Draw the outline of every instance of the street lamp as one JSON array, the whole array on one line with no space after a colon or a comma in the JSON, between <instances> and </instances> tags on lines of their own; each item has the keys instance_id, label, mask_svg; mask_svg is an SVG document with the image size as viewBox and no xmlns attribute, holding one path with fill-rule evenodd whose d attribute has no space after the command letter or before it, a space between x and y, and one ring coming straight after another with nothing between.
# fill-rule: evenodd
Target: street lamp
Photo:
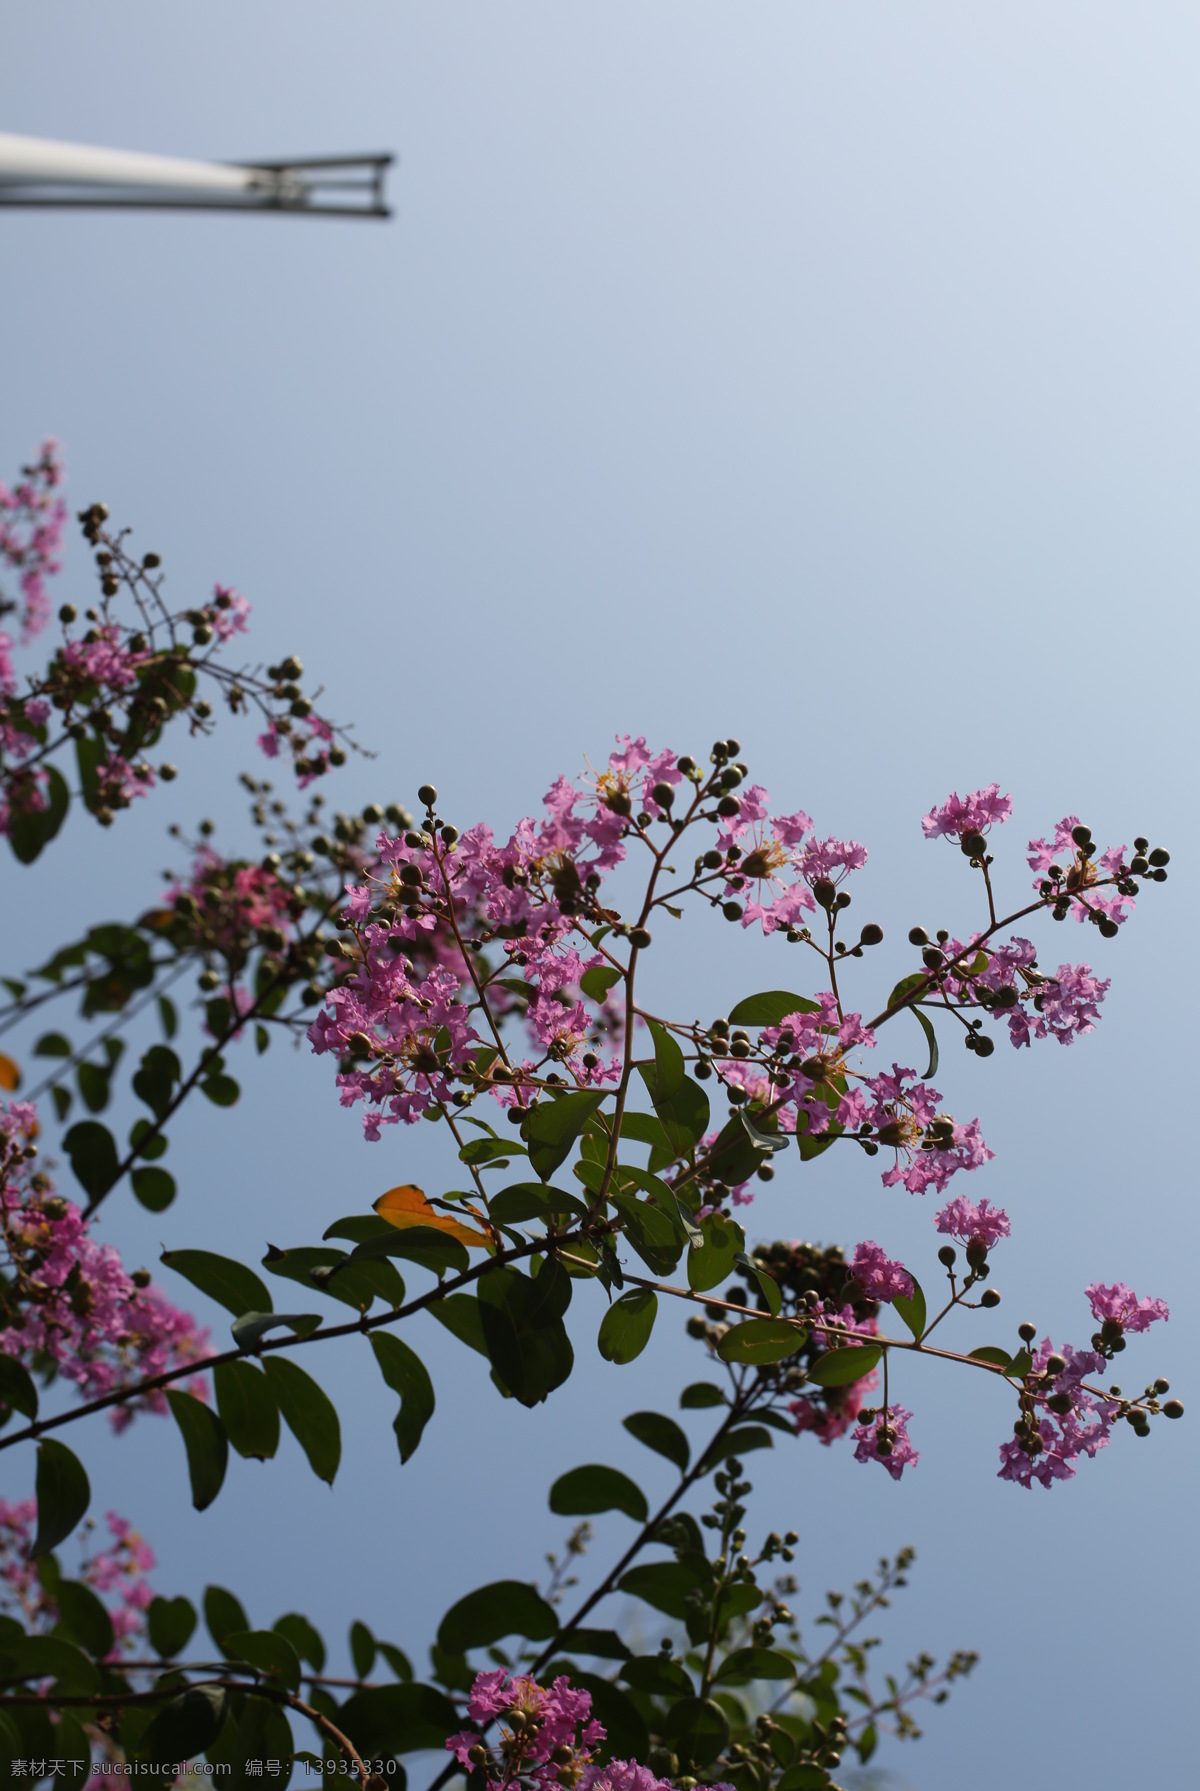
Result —
<instances>
[{"instance_id":1,"label":"street lamp","mask_svg":"<svg viewBox=\"0 0 1200 1791\"><path fill-rule=\"evenodd\" d=\"M393 156L388 153L232 163L213 163L0 133L0 207L148 209L266 212L384 219L392 215L384 202L384 178Z\"/></svg>"}]
</instances>

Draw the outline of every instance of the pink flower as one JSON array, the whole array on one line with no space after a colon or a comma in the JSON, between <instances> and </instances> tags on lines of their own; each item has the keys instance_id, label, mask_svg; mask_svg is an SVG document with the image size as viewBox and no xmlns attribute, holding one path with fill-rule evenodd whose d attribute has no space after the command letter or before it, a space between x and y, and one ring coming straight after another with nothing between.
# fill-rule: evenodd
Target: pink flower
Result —
<instances>
[{"instance_id":1,"label":"pink flower","mask_svg":"<svg viewBox=\"0 0 1200 1791\"><path fill-rule=\"evenodd\" d=\"M1069 1410L1060 1414L1043 1407L1037 1419L1035 1441L1016 1437L1001 1444L999 1477L1029 1489L1035 1480L1048 1490L1056 1481L1070 1479L1076 1474L1074 1463L1081 1454L1091 1458L1109 1442L1112 1426L1121 1408L1084 1390L1082 1383L1087 1375L1103 1373L1106 1359L1098 1352L1079 1352L1067 1346L1056 1352L1049 1338L1044 1338L1033 1357L1034 1370L1044 1372L1051 1354L1059 1354L1067 1366L1049 1384L1048 1394L1067 1394L1073 1402Z\"/></svg>"},{"instance_id":2,"label":"pink flower","mask_svg":"<svg viewBox=\"0 0 1200 1791\"><path fill-rule=\"evenodd\" d=\"M1003 1209L991 1206L985 1196L977 1205L963 1194L952 1199L935 1217L934 1223L938 1232L955 1237L965 1248L977 1243L987 1253L1002 1239L1009 1236L1011 1230L1009 1217Z\"/></svg>"},{"instance_id":3,"label":"pink flower","mask_svg":"<svg viewBox=\"0 0 1200 1791\"><path fill-rule=\"evenodd\" d=\"M216 583L214 587L215 613L211 624L218 640L227 641L239 633L247 632L247 618L251 609L249 601L233 589Z\"/></svg>"},{"instance_id":4,"label":"pink flower","mask_svg":"<svg viewBox=\"0 0 1200 1791\"><path fill-rule=\"evenodd\" d=\"M906 1299L913 1298L914 1288L912 1277L899 1263L892 1261L877 1243L869 1240L857 1244L850 1266L854 1279L863 1289L868 1298L888 1303L898 1295Z\"/></svg>"},{"instance_id":5,"label":"pink flower","mask_svg":"<svg viewBox=\"0 0 1200 1791\"><path fill-rule=\"evenodd\" d=\"M913 1446L907 1434L907 1425L913 1415L911 1411L899 1406L889 1406L870 1424L860 1423L855 1429L855 1459L860 1462L877 1461L883 1465L894 1480L899 1480L905 1467L915 1465L919 1459L919 1453Z\"/></svg>"},{"instance_id":6,"label":"pink flower","mask_svg":"<svg viewBox=\"0 0 1200 1791\"><path fill-rule=\"evenodd\" d=\"M969 833L987 833L992 825L1002 823L1012 815L1011 795L1000 796L998 784L994 783L963 797L953 792L940 807L936 806L922 820L922 830L927 838L950 836L960 838Z\"/></svg>"},{"instance_id":7,"label":"pink flower","mask_svg":"<svg viewBox=\"0 0 1200 1791\"><path fill-rule=\"evenodd\" d=\"M1088 1286L1085 1290L1094 1317L1098 1323L1110 1320L1120 1325L1123 1331L1141 1332L1148 1329L1153 1322L1169 1319L1169 1309L1163 1300L1147 1298L1139 1299L1131 1288L1121 1283L1108 1285L1096 1283Z\"/></svg>"}]
</instances>

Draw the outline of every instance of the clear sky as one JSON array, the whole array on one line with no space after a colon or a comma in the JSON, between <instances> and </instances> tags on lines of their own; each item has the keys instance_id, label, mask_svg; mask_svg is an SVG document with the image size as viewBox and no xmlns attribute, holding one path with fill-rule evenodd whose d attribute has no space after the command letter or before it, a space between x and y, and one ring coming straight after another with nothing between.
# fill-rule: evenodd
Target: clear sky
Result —
<instances>
[{"instance_id":1,"label":"clear sky","mask_svg":"<svg viewBox=\"0 0 1200 1791\"><path fill-rule=\"evenodd\" d=\"M731 731L778 801L871 848L860 897L890 934L871 970L884 990L910 923L972 925L958 854L922 842L918 818L948 792L999 779L1017 802L1001 865L1009 890L1027 887L1020 848L1070 809L1114 842L1144 831L1173 849L1173 877L1111 945L1091 933L1046 942L1114 977L1101 1031L1069 1050L948 1056L940 1086L998 1152L972 1186L1013 1213L986 1340L1009 1341L1020 1317L1086 1342L1085 1283L1120 1278L1171 1303L1173 1323L1130 1355L1129 1384L1163 1371L1187 1400L1197 1238L1192 1160L1196 507L1200 18L1185 5L962 5L462 4L211 0L201 9L43 0L6 20L0 122L18 132L219 159L394 148L393 222L369 225L287 219L0 214L4 356L0 477L50 431L64 442L76 502L101 497L162 555L181 604L219 578L248 594L263 656L297 651L380 758L344 774L346 806L438 783L453 819L508 825L622 729L693 752ZM901 1484L805 1441L754 1458L754 1527L800 1530L799 1575L812 1598L910 1540L922 1559L886 1631L897 1655L978 1647L979 1677L931 1720L921 1746L882 1757L922 1791L1187 1782L1193 1771L1195 1431L1190 1422L1126 1437L1051 1495L1000 1484L993 1473L1013 1412L930 1369L904 1388L923 1461ZM354 1351L317 1369L343 1406L347 1458L332 1499L294 1452L262 1470L238 1461L208 1514L187 1507L178 1436L149 1419L116 1444L88 1436L98 1509L114 1503L152 1533L163 1591L198 1593L206 1575L247 1586L256 1623L296 1603L339 1635L354 1615L418 1654L446 1603L485 1577L534 1576L561 1534L543 1505L550 1478L585 1459L620 1461L654 1491L665 1479L619 1426L625 1411L667 1402L700 1362L672 1317L632 1369L601 1363L581 1296L572 1389L531 1414L493 1397L480 1364L426 1325L440 1412L401 1473L374 1365ZM131 1257L190 1242L245 1255L304 1241L397 1181L449 1175L426 1128L369 1148L336 1103L327 1066L301 1055L248 1068L243 1105L179 1128L180 1202L165 1218L117 1207L107 1232ZM1 867L8 972L97 917L138 912L170 856L161 799L105 835L71 830L31 876ZM917 1268L934 1257L930 1211L832 1152L802 1172L792 1160L750 1212L751 1236L873 1237ZM662 1003L692 1014L782 981L784 951L703 926L656 962ZM212 812L229 847L242 838L235 773L254 748L230 727L174 786L187 820ZM598 1522L595 1563L619 1543L625 1518ZM75 542L62 588L78 598L85 562Z\"/></svg>"}]
</instances>

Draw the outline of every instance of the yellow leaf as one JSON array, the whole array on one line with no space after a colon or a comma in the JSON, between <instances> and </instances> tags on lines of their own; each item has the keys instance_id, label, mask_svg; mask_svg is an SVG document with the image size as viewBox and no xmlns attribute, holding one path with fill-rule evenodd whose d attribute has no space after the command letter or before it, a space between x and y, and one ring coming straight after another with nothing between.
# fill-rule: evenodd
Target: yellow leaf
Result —
<instances>
[{"instance_id":1,"label":"yellow leaf","mask_svg":"<svg viewBox=\"0 0 1200 1791\"><path fill-rule=\"evenodd\" d=\"M485 1234L462 1224L457 1220L436 1210L417 1186L407 1184L389 1190L374 1203L374 1211L397 1228L425 1226L435 1229L468 1246L487 1245L491 1241Z\"/></svg>"},{"instance_id":2,"label":"yellow leaf","mask_svg":"<svg viewBox=\"0 0 1200 1791\"><path fill-rule=\"evenodd\" d=\"M9 1092L16 1092L21 1082L21 1073L16 1063L6 1055L0 1053L0 1087Z\"/></svg>"}]
</instances>

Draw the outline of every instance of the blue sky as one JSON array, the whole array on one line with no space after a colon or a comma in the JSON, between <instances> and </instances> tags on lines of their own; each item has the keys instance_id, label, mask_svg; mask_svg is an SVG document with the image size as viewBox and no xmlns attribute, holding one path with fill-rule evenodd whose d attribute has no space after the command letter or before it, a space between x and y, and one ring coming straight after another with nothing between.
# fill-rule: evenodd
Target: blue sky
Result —
<instances>
[{"instance_id":1,"label":"blue sky","mask_svg":"<svg viewBox=\"0 0 1200 1791\"><path fill-rule=\"evenodd\" d=\"M298 652L379 758L346 771L342 802L408 800L428 777L457 821L509 825L620 730L696 752L731 731L779 803L871 848L859 902L889 930L873 973L884 990L911 922L971 924L959 857L922 841L918 818L947 792L1000 779L1017 804L1001 868L1010 890L1025 889L1022 845L1070 809L1114 841L1145 831L1173 849L1173 875L1117 941L1060 942L1114 979L1100 1032L1069 1050L948 1061L941 1084L955 1110L978 1112L997 1157L973 1187L1013 1213L988 1340L1006 1340L1020 1316L1085 1341L1084 1284L1121 1277L1172 1304L1172 1325L1139 1348L1134 1375L1166 1372L1186 1400L1196 1231L1187 1119L1194 1064L1191 908L1196 626L1198 19L1187 6L647 6L209 4L201 11L48 1L9 20L0 84L6 130L215 158L394 148L393 222L2 214L6 359L0 473L52 431L67 450L73 499L104 498L163 559L181 604L220 578L248 594L263 656ZM931 1370L905 1394L924 1459L903 1484L802 1442L756 1460L756 1525L800 1530L799 1578L815 1597L908 1540L922 1559L887 1632L899 1653L979 1647L980 1674L892 1764L923 1790L1183 1780L1188 1762L1195 1447L1189 1423L1126 1439L1050 1496L1000 1485L993 1466L1012 1414ZM485 1577L535 1575L559 1536L543 1502L552 1475L588 1458L621 1461L657 1489L658 1467L619 1430L625 1411L668 1402L697 1353L671 1322L632 1369L606 1367L588 1341L580 1329L572 1392L529 1414L498 1402L476 1362L426 1326L440 1412L401 1474L373 1367L351 1352L321 1368L346 1417L347 1460L332 1498L295 1458L236 1469L208 1514L186 1508L179 1439L149 1420L117 1444L89 1437L98 1493L152 1530L164 1589L197 1592L207 1575L249 1586L256 1622L296 1602L338 1634L356 1614L416 1653L449 1600ZM396 1181L449 1175L427 1127L368 1148L336 1103L325 1064L299 1055L259 1065L237 1110L194 1116L178 1135L182 1196L166 1218L115 1209L107 1233L133 1257L185 1242L245 1253L305 1240ZM7 964L16 970L95 917L140 910L171 857L161 799L102 837L76 829L30 875L4 868ZM934 1254L929 1212L833 1154L780 1174L751 1211L752 1236L873 1237L915 1266ZM691 1015L780 981L779 950L701 924L657 962L657 999ZM203 757L180 755L179 813L219 819L218 844L242 839L236 773L254 748L229 727ZM617 1515L597 1524L596 1563L621 1537ZM73 543L62 587L77 596L85 560Z\"/></svg>"}]
</instances>

